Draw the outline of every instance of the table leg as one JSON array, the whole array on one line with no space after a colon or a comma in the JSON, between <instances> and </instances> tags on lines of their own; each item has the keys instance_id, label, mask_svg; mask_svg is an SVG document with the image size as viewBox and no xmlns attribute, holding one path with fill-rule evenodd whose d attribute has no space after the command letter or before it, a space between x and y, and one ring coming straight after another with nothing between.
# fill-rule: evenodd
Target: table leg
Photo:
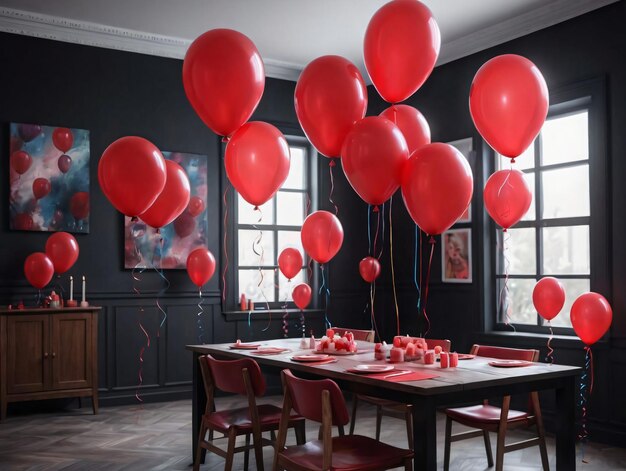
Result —
<instances>
[{"instance_id":1,"label":"table leg","mask_svg":"<svg viewBox=\"0 0 626 471\"><path fill-rule=\"evenodd\" d=\"M575 428L575 415L576 411L575 400L575 388L577 377L572 376L563 379L564 383L562 386L556 389L556 467L557 471L576 470Z\"/></svg>"},{"instance_id":2,"label":"table leg","mask_svg":"<svg viewBox=\"0 0 626 471\"><path fill-rule=\"evenodd\" d=\"M192 463L196 455L197 445L202 419L206 406L207 399L202 380L200 365L198 359L200 354L196 352L193 352L192 377ZM205 462L206 449L202 449L201 458L201 463Z\"/></svg>"},{"instance_id":3,"label":"table leg","mask_svg":"<svg viewBox=\"0 0 626 471\"><path fill-rule=\"evenodd\" d=\"M436 470L437 464L437 444L436 421L436 407L433 399L428 397L415 397L412 404L414 455L414 470L427 471L432 471Z\"/></svg>"}]
</instances>

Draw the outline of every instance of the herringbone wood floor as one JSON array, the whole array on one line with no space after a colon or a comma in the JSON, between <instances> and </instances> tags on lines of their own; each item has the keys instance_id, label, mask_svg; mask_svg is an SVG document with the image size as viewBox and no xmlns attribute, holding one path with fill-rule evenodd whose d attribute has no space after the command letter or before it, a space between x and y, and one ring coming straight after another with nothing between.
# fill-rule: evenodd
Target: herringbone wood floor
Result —
<instances>
[{"instance_id":1,"label":"herringbone wood floor","mask_svg":"<svg viewBox=\"0 0 626 471\"><path fill-rule=\"evenodd\" d=\"M170 403L148 404L141 409L135 406L101 408L99 416L93 416L87 406L82 409L71 408L33 413L18 412L10 415L6 422L0 424L0 471L76 471L80 470L97 471L190 470L191 456L191 401L179 401ZM481 438L452 444L451 469L467 471L488 470ZM626 450L590 444L585 449L587 464L578 463L578 469L607 471L626 469ZM505 455L505 469L515 471L540 470L540 460L536 449L527 449ZM406 434L403 422L386 416L383 420L383 440L399 446L406 446ZM357 433L374 436L374 409L362 404L357 422ZM200 469L214 471L223 469L223 459L208 454L206 464ZM440 466L442 462L444 419L441 415L438 425L438 454ZM240 404L239 399L221 398L217 407L233 407ZM264 452L265 470L271 470L273 451L269 446ZM243 469L243 455L239 454L235 461L234 470ZM312 424L307 431L307 437L316 436L316 430ZM554 455L554 440L549 439L550 456ZM254 454L251 453L251 470L255 469ZM278 403L280 398L272 397L266 401ZM511 438L524 436L517 431ZM291 436L288 443L296 442ZM491 441L495 448L495 435ZM555 464L551 458L551 468Z\"/></svg>"}]
</instances>

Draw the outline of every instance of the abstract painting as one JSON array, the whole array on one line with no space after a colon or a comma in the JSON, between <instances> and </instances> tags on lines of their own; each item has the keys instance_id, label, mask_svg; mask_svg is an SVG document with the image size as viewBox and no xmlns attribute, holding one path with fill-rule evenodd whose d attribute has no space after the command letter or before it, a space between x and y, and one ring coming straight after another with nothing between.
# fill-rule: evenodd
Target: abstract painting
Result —
<instances>
[{"instance_id":1,"label":"abstract painting","mask_svg":"<svg viewBox=\"0 0 626 471\"><path fill-rule=\"evenodd\" d=\"M452 229L447 231L442 234L442 252L441 256L442 262L442 281L450 283L472 283L472 256L471 229L466 228L464 229Z\"/></svg>"},{"instance_id":2,"label":"abstract painting","mask_svg":"<svg viewBox=\"0 0 626 471\"><path fill-rule=\"evenodd\" d=\"M20 123L10 123L10 229L32 231L64 231L78 233L89 233L89 167L90 153L89 130Z\"/></svg>"},{"instance_id":3,"label":"abstract painting","mask_svg":"<svg viewBox=\"0 0 626 471\"><path fill-rule=\"evenodd\" d=\"M134 221L125 216L125 269L142 268L185 269L188 254L196 248L208 246L207 189L207 156L189 153L173 152L163 152L164 157L180 164L187 174L189 178L191 192L191 199L188 208L173 222L157 231L140 220Z\"/></svg>"}]
</instances>

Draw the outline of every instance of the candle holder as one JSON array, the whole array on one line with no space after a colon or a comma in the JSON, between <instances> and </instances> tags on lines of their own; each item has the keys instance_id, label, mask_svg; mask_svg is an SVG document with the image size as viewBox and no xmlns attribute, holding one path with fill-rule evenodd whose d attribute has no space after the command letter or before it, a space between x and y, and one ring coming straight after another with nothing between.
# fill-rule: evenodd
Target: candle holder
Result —
<instances>
[{"instance_id":1,"label":"candle holder","mask_svg":"<svg viewBox=\"0 0 626 471\"><path fill-rule=\"evenodd\" d=\"M77 307L78 305L78 304L77 300L71 299L67 300L65 303L66 308L67 307Z\"/></svg>"},{"instance_id":2,"label":"candle holder","mask_svg":"<svg viewBox=\"0 0 626 471\"><path fill-rule=\"evenodd\" d=\"M81 301L80 306L81 307L88 307L89 305L88 301Z\"/></svg>"}]
</instances>

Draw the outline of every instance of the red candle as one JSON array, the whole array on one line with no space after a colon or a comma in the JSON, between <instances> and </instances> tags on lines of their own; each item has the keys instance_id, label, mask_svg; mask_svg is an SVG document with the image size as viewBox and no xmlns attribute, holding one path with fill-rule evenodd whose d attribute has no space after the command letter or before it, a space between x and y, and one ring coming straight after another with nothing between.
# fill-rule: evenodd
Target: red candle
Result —
<instances>
[{"instance_id":1,"label":"red candle","mask_svg":"<svg viewBox=\"0 0 626 471\"><path fill-rule=\"evenodd\" d=\"M458 354L457 352L454 352L450 354L450 367L457 367L459 359Z\"/></svg>"},{"instance_id":2,"label":"red candle","mask_svg":"<svg viewBox=\"0 0 626 471\"><path fill-rule=\"evenodd\" d=\"M404 349L402 348L392 348L390 352L390 362L395 363L404 361Z\"/></svg>"},{"instance_id":3,"label":"red candle","mask_svg":"<svg viewBox=\"0 0 626 471\"><path fill-rule=\"evenodd\" d=\"M446 352L441 352L440 355L440 367L443 368L448 368L449 366L449 354Z\"/></svg>"},{"instance_id":4,"label":"red candle","mask_svg":"<svg viewBox=\"0 0 626 471\"><path fill-rule=\"evenodd\" d=\"M435 354L433 350L429 350L425 352L424 357L424 363L428 365L434 364L435 360Z\"/></svg>"}]
</instances>

